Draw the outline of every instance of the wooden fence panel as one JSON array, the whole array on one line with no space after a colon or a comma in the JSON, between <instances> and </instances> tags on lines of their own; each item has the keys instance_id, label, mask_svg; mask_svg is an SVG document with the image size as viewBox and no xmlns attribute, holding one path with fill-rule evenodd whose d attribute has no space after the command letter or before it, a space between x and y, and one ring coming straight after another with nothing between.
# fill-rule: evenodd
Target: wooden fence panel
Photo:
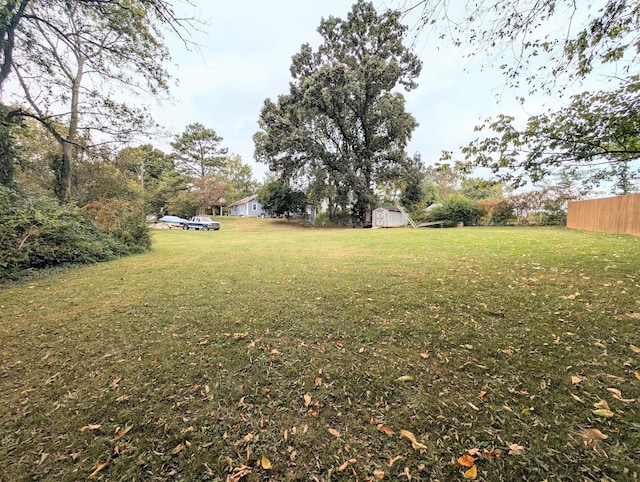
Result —
<instances>
[{"instance_id":1,"label":"wooden fence panel","mask_svg":"<svg viewBox=\"0 0 640 482\"><path fill-rule=\"evenodd\" d=\"M640 236L640 193L610 198L568 202L567 227L581 230L614 233L625 233Z\"/></svg>"}]
</instances>

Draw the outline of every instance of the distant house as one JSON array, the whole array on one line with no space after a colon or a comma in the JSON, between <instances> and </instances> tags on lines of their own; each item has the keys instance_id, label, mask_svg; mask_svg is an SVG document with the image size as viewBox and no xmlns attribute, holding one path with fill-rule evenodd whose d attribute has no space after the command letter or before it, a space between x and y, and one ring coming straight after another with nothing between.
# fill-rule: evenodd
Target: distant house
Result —
<instances>
[{"instance_id":1,"label":"distant house","mask_svg":"<svg viewBox=\"0 0 640 482\"><path fill-rule=\"evenodd\" d=\"M265 211L263 209L261 205L257 200L257 195L253 195L239 200L233 203L228 206L230 215L233 216L259 217L265 215Z\"/></svg>"}]
</instances>

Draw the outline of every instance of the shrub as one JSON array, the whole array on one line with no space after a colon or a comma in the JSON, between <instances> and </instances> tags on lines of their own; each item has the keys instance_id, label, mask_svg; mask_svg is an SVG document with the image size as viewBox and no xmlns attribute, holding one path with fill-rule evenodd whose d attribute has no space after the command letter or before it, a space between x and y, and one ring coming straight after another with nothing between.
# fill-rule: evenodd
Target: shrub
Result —
<instances>
[{"instance_id":1,"label":"shrub","mask_svg":"<svg viewBox=\"0 0 640 482\"><path fill-rule=\"evenodd\" d=\"M147 248L149 244L149 234L140 232L139 226L132 227L133 223L125 221L124 225L109 232L90 221L75 207L68 205L62 205L55 199L43 197L34 198L25 196L18 192L4 187L0 187L0 279L15 277L24 271L68 264L82 264L108 260Z\"/></svg>"},{"instance_id":2,"label":"shrub","mask_svg":"<svg viewBox=\"0 0 640 482\"><path fill-rule=\"evenodd\" d=\"M504 199L484 199L476 202L478 209L478 215L481 223L486 224L496 224L503 225L505 224L514 218L514 210L508 200Z\"/></svg>"},{"instance_id":3,"label":"shrub","mask_svg":"<svg viewBox=\"0 0 640 482\"><path fill-rule=\"evenodd\" d=\"M429 211L427 217L427 221L446 221L446 225L453 226L461 222L467 225L471 225L476 224L479 212L475 202L459 194L453 194L445 200L443 204Z\"/></svg>"},{"instance_id":4,"label":"shrub","mask_svg":"<svg viewBox=\"0 0 640 482\"><path fill-rule=\"evenodd\" d=\"M151 240L149 232L145 222L145 218L141 203L134 201L128 201L110 200L108 201L95 201L85 206L81 210L88 218L94 221L101 230L111 235L119 242L126 246L128 252L133 253L143 251L151 247Z\"/></svg>"}]
</instances>

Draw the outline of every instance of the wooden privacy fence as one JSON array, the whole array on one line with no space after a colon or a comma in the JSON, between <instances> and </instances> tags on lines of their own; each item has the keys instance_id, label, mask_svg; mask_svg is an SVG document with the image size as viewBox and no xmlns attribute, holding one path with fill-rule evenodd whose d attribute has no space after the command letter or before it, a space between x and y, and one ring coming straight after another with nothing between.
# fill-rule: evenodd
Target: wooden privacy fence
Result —
<instances>
[{"instance_id":1,"label":"wooden privacy fence","mask_svg":"<svg viewBox=\"0 0 640 482\"><path fill-rule=\"evenodd\" d=\"M581 230L614 233L625 233L640 236L640 193L616 197L581 201L568 202L567 227Z\"/></svg>"}]
</instances>

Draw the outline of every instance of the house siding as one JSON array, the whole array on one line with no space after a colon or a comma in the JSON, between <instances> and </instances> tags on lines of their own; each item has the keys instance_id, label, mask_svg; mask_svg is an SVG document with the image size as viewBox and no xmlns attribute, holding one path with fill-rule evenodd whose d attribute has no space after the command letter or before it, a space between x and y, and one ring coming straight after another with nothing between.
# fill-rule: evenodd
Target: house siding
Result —
<instances>
[{"instance_id":1,"label":"house siding","mask_svg":"<svg viewBox=\"0 0 640 482\"><path fill-rule=\"evenodd\" d=\"M256 199L256 195L246 198L242 199L234 203L229 206L229 214L232 216L260 217L265 213L260 203Z\"/></svg>"}]
</instances>

